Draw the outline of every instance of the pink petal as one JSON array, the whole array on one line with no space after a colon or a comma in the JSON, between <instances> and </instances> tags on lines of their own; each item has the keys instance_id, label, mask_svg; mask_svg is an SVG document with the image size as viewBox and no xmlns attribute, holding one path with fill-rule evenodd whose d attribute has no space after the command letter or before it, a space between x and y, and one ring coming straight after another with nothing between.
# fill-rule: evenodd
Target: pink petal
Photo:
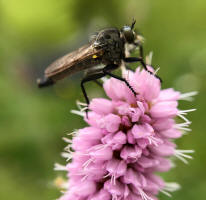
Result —
<instances>
[{"instance_id":1,"label":"pink petal","mask_svg":"<svg viewBox=\"0 0 206 200\"><path fill-rule=\"evenodd\" d=\"M139 125L137 125L135 124L132 129L132 133L135 139L143 138L147 138L145 137L152 135L153 129L149 124Z\"/></svg>"},{"instance_id":2,"label":"pink petal","mask_svg":"<svg viewBox=\"0 0 206 200\"><path fill-rule=\"evenodd\" d=\"M167 159L159 157L158 159L159 161L159 165L155 166L155 171L165 172L169 170L172 166L171 161Z\"/></svg>"},{"instance_id":3,"label":"pink petal","mask_svg":"<svg viewBox=\"0 0 206 200\"><path fill-rule=\"evenodd\" d=\"M90 200L110 200L111 199L111 195L110 194L107 190L103 189L101 189L101 190L96 193L96 194L92 196Z\"/></svg>"},{"instance_id":4,"label":"pink petal","mask_svg":"<svg viewBox=\"0 0 206 200\"><path fill-rule=\"evenodd\" d=\"M114 144L125 144L127 140L126 135L126 134L121 131L118 132L114 135L113 140L112 138Z\"/></svg>"},{"instance_id":5,"label":"pink petal","mask_svg":"<svg viewBox=\"0 0 206 200\"><path fill-rule=\"evenodd\" d=\"M147 147L148 144L149 146L149 140L144 138L141 138L137 140L138 145L143 149Z\"/></svg>"},{"instance_id":6,"label":"pink petal","mask_svg":"<svg viewBox=\"0 0 206 200\"><path fill-rule=\"evenodd\" d=\"M166 118L167 119L161 118L159 119L158 119L153 123L153 127L158 131L162 131L172 128L175 123L174 119Z\"/></svg>"},{"instance_id":7,"label":"pink petal","mask_svg":"<svg viewBox=\"0 0 206 200\"><path fill-rule=\"evenodd\" d=\"M114 109L113 105L111 101L103 98L96 98L92 100L89 105L89 108L93 111L97 113L102 115L103 113L103 115L107 114L112 113Z\"/></svg>"},{"instance_id":8,"label":"pink petal","mask_svg":"<svg viewBox=\"0 0 206 200\"><path fill-rule=\"evenodd\" d=\"M142 157L138 159L138 164L145 168L153 167L159 164L159 161L154 159L148 158L144 156L140 156Z\"/></svg>"},{"instance_id":9,"label":"pink petal","mask_svg":"<svg viewBox=\"0 0 206 200\"><path fill-rule=\"evenodd\" d=\"M150 148L152 151L153 152L158 155L161 156L169 156L174 155L174 150L176 149L172 146L167 145L169 144L162 144L156 147L157 146L150 146Z\"/></svg>"},{"instance_id":10,"label":"pink petal","mask_svg":"<svg viewBox=\"0 0 206 200\"><path fill-rule=\"evenodd\" d=\"M132 85L137 92L142 96L143 96L144 99L148 101L151 101L159 96L160 90L160 81L153 75L152 75L144 70L140 71L138 68L135 73L135 80L133 85Z\"/></svg>"},{"instance_id":11,"label":"pink petal","mask_svg":"<svg viewBox=\"0 0 206 200\"><path fill-rule=\"evenodd\" d=\"M165 89L161 91L157 99L159 101L176 101L178 100L180 96L180 92L175 91L173 88L168 88L170 89Z\"/></svg>"},{"instance_id":12,"label":"pink petal","mask_svg":"<svg viewBox=\"0 0 206 200\"><path fill-rule=\"evenodd\" d=\"M127 133L127 139L129 144L135 144L136 142L131 130L130 129Z\"/></svg>"},{"instance_id":13,"label":"pink petal","mask_svg":"<svg viewBox=\"0 0 206 200\"><path fill-rule=\"evenodd\" d=\"M109 132L116 132L119 128L119 126L121 122L121 118L118 116L113 114L109 114L107 115L103 118L99 120L99 126L100 128L104 128Z\"/></svg>"},{"instance_id":14,"label":"pink petal","mask_svg":"<svg viewBox=\"0 0 206 200\"><path fill-rule=\"evenodd\" d=\"M97 161L106 160L110 160L112 157L113 153L111 147L103 147L99 149L98 150L98 147L96 151L94 146L94 150L93 150L89 153L92 157L93 158L97 160Z\"/></svg>"},{"instance_id":15,"label":"pink petal","mask_svg":"<svg viewBox=\"0 0 206 200\"><path fill-rule=\"evenodd\" d=\"M176 129L172 128L173 129L170 129L160 132L161 135L167 138L178 138L182 136L182 132Z\"/></svg>"},{"instance_id":16,"label":"pink petal","mask_svg":"<svg viewBox=\"0 0 206 200\"><path fill-rule=\"evenodd\" d=\"M80 129L78 132L78 136L82 138L83 139L87 138L89 140L99 140L102 136L102 130L98 128L92 127L85 127L87 128Z\"/></svg>"},{"instance_id":17,"label":"pink petal","mask_svg":"<svg viewBox=\"0 0 206 200\"><path fill-rule=\"evenodd\" d=\"M161 118L172 117L176 116L178 111L177 106L177 102L175 101L167 101L165 102L159 102L153 105L151 109L150 108L150 113L152 117L157 118Z\"/></svg>"},{"instance_id":18,"label":"pink petal","mask_svg":"<svg viewBox=\"0 0 206 200\"><path fill-rule=\"evenodd\" d=\"M140 187L141 187L141 183L139 181L137 173L135 173L135 171L133 169L129 168L128 169L126 172L124 177L123 178L123 182L126 184L132 184L136 186L137 188Z\"/></svg>"},{"instance_id":19,"label":"pink petal","mask_svg":"<svg viewBox=\"0 0 206 200\"><path fill-rule=\"evenodd\" d=\"M142 152L142 151L139 147L135 146L133 149L133 147L125 146L121 152L120 155L121 159L122 158L128 162L136 162L139 157L141 156Z\"/></svg>"},{"instance_id":20,"label":"pink petal","mask_svg":"<svg viewBox=\"0 0 206 200\"><path fill-rule=\"evenodd\" d=\"M130 121L131 120L127 117L129 116L124 116L123 115L121 124L124 126L130 127L132 124Z\"/></svg>"},{"instance_id":21,"label":"pink petal","mask_svg":"<svg viewBox=\"0 0 206 200\"><path fill-rule=\"evenodd\" d=\"M116 101L120 100L124 100L130 103L134 103L135 101L135 97L131 90L128 87L125 83L116 79L112 78L105 82L103 86L106 93L111 99Z\"/></svg>"},{"instance_id":22,"label":"pink petal","mask_svg":"<svg viewBox=\"0 0 206 200\"><path fill-rule=\"evenodd\" d=\"M124 185L118 181L116 181L116 184L111 183L111 181L109 180L105 182L104 185L104 189L105 189L111 194L117 196L123 196L124 192Z\"/></svg>"},{"instance_id":23,"label":"pink petal","mask_svg":"<svg viewBox=\"0 0 206 200\"><path fill-rule=\"evenodd\" d=\"M81 194L82 197L88 197L86 196L90 195L96 191L96 183L92 181L85 181L83 182L83 181L81 182L77 185L72 188L71 190L73 190L77 195Z\"/></svg>"}]
</instances>

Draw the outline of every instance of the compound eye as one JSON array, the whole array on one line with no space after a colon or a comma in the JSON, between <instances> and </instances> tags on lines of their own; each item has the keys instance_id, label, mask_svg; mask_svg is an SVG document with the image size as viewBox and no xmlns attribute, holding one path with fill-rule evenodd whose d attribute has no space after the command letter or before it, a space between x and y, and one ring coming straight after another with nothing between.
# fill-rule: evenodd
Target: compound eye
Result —
<instances>
[{"instance_id":1,"label":"compound eye","mask_svg":"<svg viewBox=\"0 0 206 200\"><path fill-rule=\"evenodd\" d=\"M111 39L111 36L108 34L106 34L105 37L105 39Z\"/></svg>"},{"instance_id":2,"label":"compound eye","mask_svg":"<svg viewBox=\"0 0 206 200\"><path fill-rule=\"evenodd\" d=\"M131 30L131 27L127 26L124 26L123 31L128 32L132 31Z\"/></svg>"}]
</instances>

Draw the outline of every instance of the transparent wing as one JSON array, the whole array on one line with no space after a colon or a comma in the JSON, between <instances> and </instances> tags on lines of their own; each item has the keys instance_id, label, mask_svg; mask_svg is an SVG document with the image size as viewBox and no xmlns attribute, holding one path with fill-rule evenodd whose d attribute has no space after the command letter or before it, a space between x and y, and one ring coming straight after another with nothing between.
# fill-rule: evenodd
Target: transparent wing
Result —
<instances>
[{"instance_id":1,"label":"transparent wing","mask_svg":"<svg viewBox=\"0 0 206 200\"><path fill-rule=\"evenodd\" d=\"M60 73L64 71L73 66L75 66L84 61L91 58L95 55L95 56L99 56L102 55L102 49L98 49L94 48L91 44L88 44L84 46L75 51L72 52L60 58L55 61L50 65L46 68L45 72L45 76L48 77L54 76L55 74Z\"/></svg>"}]
</instances>

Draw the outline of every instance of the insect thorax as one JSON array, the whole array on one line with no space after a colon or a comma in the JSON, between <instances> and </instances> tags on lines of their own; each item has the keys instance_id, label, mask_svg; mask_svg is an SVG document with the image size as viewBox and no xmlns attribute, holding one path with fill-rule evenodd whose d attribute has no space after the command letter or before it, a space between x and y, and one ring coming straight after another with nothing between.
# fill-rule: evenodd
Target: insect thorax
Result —
<instances>
[{"instance_id":1,"label":"insect thorax","mask_svg":"<svg viewBox=\"0 0 206 200\"><path fill-rule=\"evenodd\" d=\"M104 52L104 54L102 58L102 63L106 64L115 63L119 64L124 56L125 51L124 46L124 40L120 37L120 33L118 29L114 28L109 28L111 29L105 29L99 32L99 33L96 39L97 48L103 48Z\"/></svg>"}]
</instances>

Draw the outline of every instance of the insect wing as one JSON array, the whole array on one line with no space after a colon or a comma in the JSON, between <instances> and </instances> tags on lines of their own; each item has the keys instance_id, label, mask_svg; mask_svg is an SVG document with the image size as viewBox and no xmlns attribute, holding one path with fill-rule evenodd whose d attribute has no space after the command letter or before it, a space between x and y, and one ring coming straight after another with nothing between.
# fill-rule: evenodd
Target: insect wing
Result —
<instances>
[{"instance_id":1,"label":"insect wing","mask_svg":"<svg viewBox=\"0 0 206 200\"><path fill-rule=\"evenodd\" d=\"M70 53L60 58L55 61L50 65L46 68L45 72L45 76L47 77L51 77L68 70L73 71L78 71L80 70L74 68L86 60L93 58L97 58L103 54L103 50L94 48L91 44L89 44L82 47L77 50ZM83 66L85 69L89 67L85 66ZM69 69L72 68L74 69Z\"/></svg>"}]
</instances>

